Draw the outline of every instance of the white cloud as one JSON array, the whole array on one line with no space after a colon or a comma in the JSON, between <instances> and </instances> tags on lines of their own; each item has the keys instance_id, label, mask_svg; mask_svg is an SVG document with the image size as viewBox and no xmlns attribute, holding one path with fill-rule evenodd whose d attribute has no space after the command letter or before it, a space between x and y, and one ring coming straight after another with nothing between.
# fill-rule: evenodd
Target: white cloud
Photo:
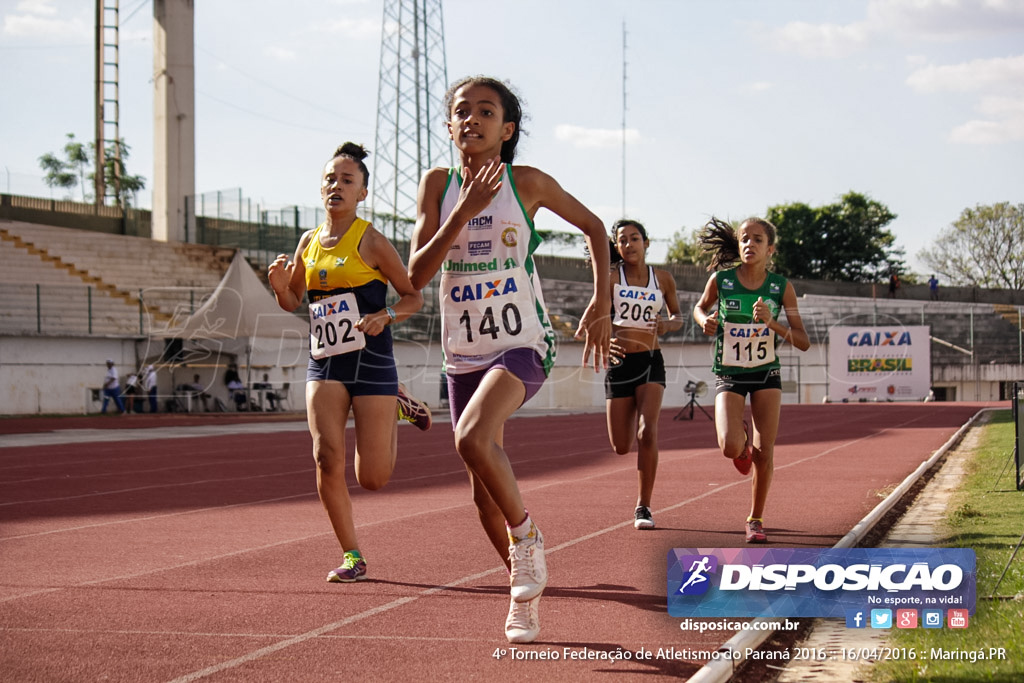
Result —
<instances>
[{"instance_id":1,"label":"white cloud","mask_svg":"<svg viewBox=\"0 0 1024 683\"><path fill-rule=\"evenodd\" d=\"M276 60L283 62L293 62L296 60L297 56L294 51L278 46L269 46L264 49L266 54Z\"/></svg>"},{"instance_id":2,"label":"white cloud","mask_svg":"<svg viewBox=\"0 0 1024 683\"><path fill-rule=\"evenodd\" d=\"M55 16L58 12L57 8L51 5L52 0L21 0L16 7L17 11L33 14L39 14L49 16Z\"/></svg>"},{"instance_id":3,"label":"white cloud","mask_svg":"<svg viewBox=\"0 0 1024 683\"><path fill-rule=\"evenodd\" d=\"M981 117L956 126L950 133L949 138L952 142L964 144L994 144L1024 140L1024 55L1014 57L976 60L960 64L939 66L929 65L914 72L907 79L908 86L921 93L956 92L980 92L984 95L976 107Z\"/></svg>"},{"instance_id":4,"label":"white cloud","mask_svg":"<svg viewBox=\"0 0 1024 683\"><path fill-rule=\"evenodd\" d=\"M52 4L51 0L23 0L16 7L15 11L4 15L1 33L5 36L24 39L44 43L76 43L84 40L89 42L93 41L94 27L92 15L81 12L75 17L63 16Z\"/></svg>"},{"instance_id":5,"label":"white cloud","mask_svg":"<svg viewBox=\"0 0 1024 683\"><path fill-rule=\"evenodd\" d=\"M318 29L323 32L341 37L380 40L382 22L368 19L335 19L318 24Z\"/></svg>"},{"instance_id":6,"label":"white cloud","mask_svg":"<svg viewBox=\"0 0 1024 683\"><path fill-rule=\"evenodd\" d=\"M793 22L767 32L770 43L779 51L792 52L811 59L845 57L867 48L871 43L885 37L897 35L926 39L952 39L1004 33L1024 29L1024 0L871 0L867 6L864 20L843 25Z\"/></svg>"},{"instance_id":7,"label":"white cloud","mask_svg":"<svg viewBox=\"0 0 1024 683\"><path fill-rule=\"evenodd\" d=\"M760 81L756 82L751 82L740 86L742 91L750 93L758 93L765 92L774 88L776 84L766 81Z\"/></svg>"},{"instance_id":8,"label":"white cloud","mask_svg":"<svg viewBox=\"0 0 1024 683\"><path fill-rule=\"evenodd\" d=\"M566 124L561 124L555 127L555 138L578 148L608 148L621 146L623 142L623 129L605 129L587 128ZM628 128L625 131L625 142L634 143L640 140L639 130Z\"/></svg>"},{"instance_id":9,"label":"white cloud","mask_svg":"<svg viewBox=\"0 0 1024 683\"><path fill-rule=\"evenodd\" d=\"M1024 28L1024 3L1019 0L870 0L867 9L867 20L873 31L909 34L927 38L948 39L983 34L1001 33Z\"/></svg>"},{"instance_id":10,"label":"white cloud","mask_svg":"<svg viewBox=\"0 0 1024 683\"><path fill-rule=\"evenodd\" d=\"M1024 96L1016 98L1003 96L984 97L977 110L988 118L969 121L953 129L950 134L950 141L965 144L994 144L1024 140Z\"/></svg>"},{"instance_id":11,"label":"white cloud","mask_svg":"<svg viewBox=\"0 0 1024 683\"><path fill-rule=\"evenodd\" d=\"M999 88L1003 89L1024 90L1024 54L1016 57L974 60L970 62L944 66L928 65L913 72L907 79L907 84L916 91L925 93L945 91L961 92Z\"/></svg>"},{"instance_id":12,"label":"white cloud","mask_svg":"<svg viewBox=\"0 0 1024 683\"><path fill-rule=\"evenodd\" d=\"M844 57L857 51L870 39L869 27L863 23L855 23L846 25L826 24L812 24L804 22L792 22L769 33L770 42L781 52L794 52L806 58L833 58Z\"/></svg>"}]
</instances>

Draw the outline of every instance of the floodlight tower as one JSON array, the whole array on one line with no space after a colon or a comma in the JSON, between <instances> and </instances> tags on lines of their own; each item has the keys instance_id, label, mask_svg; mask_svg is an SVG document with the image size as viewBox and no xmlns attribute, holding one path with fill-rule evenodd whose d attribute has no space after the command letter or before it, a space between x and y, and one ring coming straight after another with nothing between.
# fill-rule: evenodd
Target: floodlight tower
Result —
<instances>
[{"instance_id":1,"label":"floodlight tower","mask_svg":"<svg viewBox=\"0 0 1024 683\"><path fill-rule=\"evenodd\" d=\"M418 181L425 171L434 165L451 165L452 155L451 144L444 126L443 98L447 83L442 7L442 0L384 0L375 144L372 210L376 227L396 241L408 240L415 220Z\"/></svg>"}]
</instances>

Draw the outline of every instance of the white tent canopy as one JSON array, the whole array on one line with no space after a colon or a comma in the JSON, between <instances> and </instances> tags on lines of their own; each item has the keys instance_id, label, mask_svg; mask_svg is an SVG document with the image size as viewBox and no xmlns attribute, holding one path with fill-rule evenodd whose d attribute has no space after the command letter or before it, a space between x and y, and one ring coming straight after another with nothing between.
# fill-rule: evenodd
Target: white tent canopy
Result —
<instances>
[{"instance_id":1,"label":"white tent canopy","mask_svg":"<svg viewBox=\"0 0 1024 683\"><path fill-rule=\"evenodd\" d=\"M240 252L236 252L233 261L216 289L196 311L181 323L173 319L159 337L183 339L184 364L219 364L223 353L245 358L247 375L255 365L263 367L305 365L308 352L309 325L300 318L281 309L273 296L259 279Z\"/></svg>"}]
</instances>

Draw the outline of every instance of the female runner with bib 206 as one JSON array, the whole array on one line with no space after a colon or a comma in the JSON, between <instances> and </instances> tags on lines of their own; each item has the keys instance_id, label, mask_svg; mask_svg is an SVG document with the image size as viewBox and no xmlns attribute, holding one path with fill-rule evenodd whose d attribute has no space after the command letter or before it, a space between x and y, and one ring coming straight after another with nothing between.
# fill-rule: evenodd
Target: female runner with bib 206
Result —
<instances>
[{"instance_id":1,"label":"female runner with bib 206","mask_svg":"<svg viewBox=\"0 0 1024 683\"><path fill-rule=\"evenodd\" d=\"M637 446L638 495L634 512L634 529L653 529L655 525L650 508L659 459L658 426L666 380L665 364L659 345L659 335L678 330L683 325L674 279L668 271L646 264L646 252L650 245L645 228L636 221L621 219L612 226L613 262L618 262L611 275L613 315L612 366L607 373L605 381L607 423L610 442L617 454L629 453L635 438ZM666 307L671 317L665 319L660 313Z\"/></svg>"},{"instance_id":2,"label":"female runner with bib 206","mask_svg":"<svg viewBox=\"0 0 1024 683\"><path fill-rule=\"evenodd\" d=\"M609 242L602 222L549 176L534 167L512 166L522 115L519 100L505 84L493 78L475 77L455 82L446 95L445 109L449 134L460 154L460 168L433 168L422 177L419 190L417 223L411 246L410 273L414 287L423 288L439 270L443 346L456 448L469 470L473 495L482 524L489 538L510 569L511 601L505 629L509 642L532 642L539 632L538 602L548 579L542 535L527 512L502 442L505 421L539 389L554 363L555 339L545 308L532 255L541 242L532 220L539 209L546 208L583 231L592 252L595 292L581 320L577 336L585 335L584 366L593 351L595 371L607 366L610 339Z\"/></svg>"},{"instance_id":3,"label":"female runner with bib 206","mask_svg":"<svg viewBox=\"0 0 1024 683\"><path fill-rule=\"evenodd\" d=\"M302 235L291 263L283 253L269 266L268 277L280 307L293 312L308 294L311 337L306 389L307 418L313 442L318 492L344 554L342 565L328 573L328 582L350 582L366 579L367 565L359 550L345 473L345 429L350 409L355 418L355 475L360 486L373 491L385 485L394 470L397 448L396 414L424 430L430 427L430 414L425 405L405 393L398 383L390 325L416 313L422 307L422 294L410 284L406 268L391 243L366 221L356 216L357 205L367 196L368 171L363 161L367 154L362 146L349 142L339 147L322 172L321 194L326 213L324 224ZM391 306L386 305L388 282L401 298Z\"/></svg>"},{"instance_id":4,"label":"female runner with bib 206","mask_svg":"<svg viewBox=\"0 0 1024 683\"><path fill-rule=\"evenodd\" d=\"M788 279L767 270L775 250L776 230L773 224L762 218L748 218L736 230L728 223L712 217L698 238L704 251L713 257L708 269L714 271L693 311L694 318L706 335L716 337L713 370L717 377L716 388L715 419L718 442L724 456L731 459L738 470L745 476L753 466L751 509L745 525L746 543L766 543L767 539L763 526L763 514L774 471L773 458L781 408L781 374L776 348L784 340L803 352L811 346L799 313L795 291ZM744 421L745 398L749 393L754 434L748 434ZM778 314L784 309L788 326L777 321ZM738 261L739 266L728 268Z\"/></svg>"}]
</instances>

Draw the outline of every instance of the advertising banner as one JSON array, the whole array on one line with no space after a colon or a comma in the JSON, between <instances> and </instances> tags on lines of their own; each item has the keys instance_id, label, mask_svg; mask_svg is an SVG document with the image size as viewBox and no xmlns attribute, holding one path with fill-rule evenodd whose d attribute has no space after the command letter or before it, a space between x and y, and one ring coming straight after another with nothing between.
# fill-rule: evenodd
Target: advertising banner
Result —
<instances>
[{"instance_id":1,"label":"advertising banner","mask_svg":"<svg viewBox=\"0 0 1024 683\"><path fill-rule=\"evenodd\" d=\"M951 548L848 548L836 549L776 548L754 549L716 548L709 549L675 548L668 552L667 577L668 613L674 617L846 617L850 615L884 614L896 610L955 610L965 617L974 613L976 586L976 558L974 550Z\"/></svg>"},{"instance_id":2,"label":"advertising banner","mask_svg":"<svg viewBox=\"0 0 1024 683\"><path fill-rule=\"evenodd\" d=\"M829 399L834 402L918 400L923 400L930 392L931 376L930 331L928 326L896 326L891 327L875 326L833 326L829 332Z\"/></svg>"}]
</instances>

